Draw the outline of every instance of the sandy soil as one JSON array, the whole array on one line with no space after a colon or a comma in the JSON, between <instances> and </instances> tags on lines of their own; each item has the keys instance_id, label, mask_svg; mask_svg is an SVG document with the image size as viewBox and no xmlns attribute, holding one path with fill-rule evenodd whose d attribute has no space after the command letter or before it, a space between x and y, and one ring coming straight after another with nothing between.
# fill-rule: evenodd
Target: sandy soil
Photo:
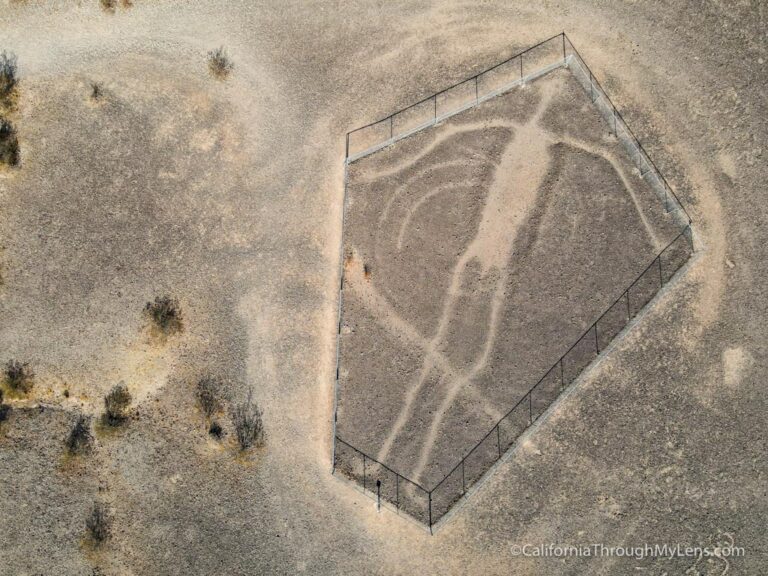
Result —
<instances>
[{"instance_id":1,"label":"sandy soil","mask_svg":"<svg viewBox=\"0 0 768 576\"><path fill-rule=\"evenodd\" d=\"M0 574L87 574L97 566L106 574L627 574L760 574L768 560L765 555L767 409L762 375L766 372L765 162L766 6L758 2L550 3L488 2L317 3L141 2L106 13L97 2L5 2L0 5L0 48L14 50L21 66L19 110L14 114L23 155L20 171L1 174L3 353L26 358L38 367L37 400L58 406L44 409L17 406L0 430ZM537 429L460 512L434 536L387 511L377 512L371 500L330 474L338 269L345 132L452 83L560 30L566 30L693 214L701 252L683 279ZM267 448L242 458L208 440L192 398L192 378L208 368L227 373L232 399L254 384L269 434ZM93 411L103 390L121 377L142 394L137 415L120 434L98 437L96 453L81 463L60 463L64 438L77 410ZM745 558L538 558L514 556L514 544L603 542L611 546L664 542L705 545L728 541L746 548ZM147 339L140 308L159 291L173 291L185 309L185 333L163 344ZM114 538L95 552L83 542L85 516L96 497L108 501L117 519ZM207 73L205 53L224 44L236 66L227 82L214 81ZM104 83L110 100L93 110L84 100L91 78ZM79 400L63 400L64 385L77 387Z\"/></svg>"}]
</instances>

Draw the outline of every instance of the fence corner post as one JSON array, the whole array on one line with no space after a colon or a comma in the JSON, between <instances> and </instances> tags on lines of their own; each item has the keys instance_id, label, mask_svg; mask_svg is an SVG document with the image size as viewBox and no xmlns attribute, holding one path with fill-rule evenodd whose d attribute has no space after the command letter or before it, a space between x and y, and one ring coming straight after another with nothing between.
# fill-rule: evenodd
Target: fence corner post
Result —
<instances>
[{"instance_id":1,"label":"fence corner post","mask_svg":"<svg viewBox=\"0 0 768 576\"><path fill-rule=\"evenodd\" d=\"M433 524L432 519L432 494L431 490L428 494L429 502L428 500L429 514L429 528L431 536L433 534L433 530L432 528Z\"/></svg>"},{"instance_id":2,"label":"fence corner post","mask_svg":"<svg viewBox=\"0 0 768 576\"><path fill-rule=\"evenodd\" d=\"M565 64L566 60L566 56L565 37L565 31L561 32L562 41L563 55L563 61Z\"/></svg>"}]
</instances>

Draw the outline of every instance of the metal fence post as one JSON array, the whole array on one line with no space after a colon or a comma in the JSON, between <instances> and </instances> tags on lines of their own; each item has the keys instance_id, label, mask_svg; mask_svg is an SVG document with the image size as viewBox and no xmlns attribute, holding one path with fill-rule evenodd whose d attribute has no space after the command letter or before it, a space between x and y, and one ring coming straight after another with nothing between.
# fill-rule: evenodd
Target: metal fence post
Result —
<instances>
[{"instance_id":1,"label":"metal fence post","mask_svg":"<svg viewBox=\"0 0 768 576\"><path fill-rule=\"evenodd\" d=\"M564 64L566 60L565 35L565 34L563 31L561 34L562 38L563 58Z\"/></svg>"},{"instance_id":2,"label":"metal fence post","mask_svg":"<svg viewBox=\"0 0 768 576\"><path fill-rule=\"evenodd\" d=\"M627 298L627 306L628 322L631 318L630 305L629 293L629 289L627 289L626 293L625 291Z\"/></svg>"},{"instance_id":3,"label":"metal fence post","mask_svg":"<svg viewBox=\"0 0 768 576\"><path fill-rule=\"evenodd\" d=\"M660 253L657 258L659 266L660 287L663 287L663 279L662 268L661 257L661 253Z\"/></svg>"},{"instance_id":4,"label":"metal fence post","mask_svg":"<svg viewBox=\"0 0 768 576\"><path fill-rule=\"evenodd\" d=\"M363 475L364 479L363 486L365 492L366 486L366 456L363 452L363 470L364 474Z\"/></svg>"},{"instance_id":5,"label":"metal fence post","mask_svg":"<svg viewBox=\"0 0 768 576\"><path fill-rule=\"evenodd\" d=\"M428 494L429 520L429 524L430 534L432 534L432 524L433 526L432 517L432 494L431 490Z\"/></svg>"},{"instance_id":6,"label":"metal fence post","mask_svg":"<svg viewBox=\"0 0 768 576\"><path fill-rule=\"evenodd\" d=\"M399 513L399 479L400 475L396 473L396 508Z\"/></svg>"},{"instance_id":7,"label":"metal fence post","mask_svg":"<svg viewBox=\"0 0 768 576\"><path fill-rule=\"evenodd\" d=\"M461 463L462 467L462 488L463 494L466 493L465 472L465 464L466 458L464 458Z\"/></svg>"},{"instance_id":8,"label":"metal fence post","mask_svg":"<svg viewBox=\"0 0 768 576\"><path fill-rule=\"evenodd\" d=\"M521 53L520 58L520 75L521 81L523 78L523 56Z\"/></svg>"},{"instance_id":9,"label":"metal fence post","mask_svg":"<svg viewBox=\"0 0 768 576\"><path fill-rule=\"evenodd\" d=\"M475 76L476 102L476 104L479 103L479 99L478 82L478 76Z\"/></svg>"},{"instance_id":10,"label":"metal fence post","mask_svg":"<svg viewBox=\"0 0 768 576\"><path fill-rule=\"evenodd\" d=\"M346 160L349 156L349 135L350 137L349 131L346 135L346 147L345 158Z\"/></svg>"},{"instance_id":11,"label":"metal fence post","mask_svg":"<svg viewBox=\"0 0 768 576\"><path fill-rule=\"evenodd\" d=\"M393 137L393 116L395 115L391 115L390 118L390 139L394 138Z\"/></svg>"},{"instance_id":12,"label":"metal fence post","mask_svg":"<svg viewBox=\"0 0 768 576\"><path fill-rule=\"evenodd\" d=\"M532 393L530 392L528 393L529 401L529 425L533 423L532 410Z\"/></svg>"},{"instance_id":13,"label":"metal fence post","mask_svg":"<svg viewBox=\"0 0 768 576\"><path fill-rule=\"evenodd\" d=\"M499 458L500 460L502 453L501 454L500 434L500 430L498 422L496 426L497 432L497 442Z\"/></svg>"},{"instance_id":14,"label":"metal fence post","mask_svg":"<svg viewBox=\"0 0 768 576\"><path fill-rule=\"evenodd\" d=\"M597 327L597 320L594 325L595 342L596 348L596 354L599 355L600 353L598 336Z\"/></svg>"}]
</instances>

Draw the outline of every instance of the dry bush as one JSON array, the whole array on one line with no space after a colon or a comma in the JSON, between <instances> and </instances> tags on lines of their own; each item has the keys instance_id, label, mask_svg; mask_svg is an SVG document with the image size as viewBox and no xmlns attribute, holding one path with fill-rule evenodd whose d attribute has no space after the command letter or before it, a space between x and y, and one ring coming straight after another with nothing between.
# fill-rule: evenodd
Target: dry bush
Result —
<instances>
[{"instance_id":1,"label":"dry bush","mask_svg":"<svg viewBox=\"0 0 768 576\"><path fill-rule=\"evenodd\" d=\"M224 436L224 432L222 427L218 421L213 421L210 426L208 432L209 434L219 440Z\"/></svg>"},{"instance_id":2,"label":"dry bush","mask_svg":"<svg viewBox=\"0 0 768 576\"><path fill-rule=\"evenodd\" d=\"M96 82L91 82L90 85L91 90L90 95L91 100L96 101L100 101L103 96L103 92L102 88L100 84Z\"/></svg>"},{"instance_id":3,"label":"dry bush","mask_svg":"<svg viewBox=\"0 0 768 576\"><path fill-rule=\"evenodd\" d=\"M0 423L7 419L8 415L10 412L10 407L3 404L4 394L2 389L0 389Z\"/></svg>"},{"instance_id":4,"label":"dry bush","mask_svg":"<svg viewBox=\"0 0 768 576\"><path fill-rule=\"evenodd\" d=\"M104 11L111 13L115 12L118 4L118 0L99 0L101 6ZM119 4L120 4L122 8L127 9L133 7L133 2L130 0L120 0Z\"/></svg>"},{"instance_id":5,"label":"dry bush","mask_svg":"<svg viewBox=\"0 0 768 576\"><path fill-rule=\"evenodd\" d=\"M72 429L66 441L66 445L69 453L73 455L88 453L92 449L93 443L93 438L90 427L90 418L80 415Z\"/></svg>"},{"instance_id":6,"label":"dry bush","mask_svg":"<svg viewBox=\"0 0 768 576\"><path fill-rule=\"evenodd\" d=\"M114 387L104 398L106 412L105 415L107 424L116 425L124 421L128 415L128 411L132 398L127 386L121 382Z\"/></svg>"},{"instance_id":7,"label":"dry bush","mask_svg":"<svg viewBox=\"0 0 768 576\"><path fill-rule=\"evenodd\" d=\"M11 360L6 364L5 371L5 379L10 388L19 392L28 393L33 388L34 382L33 383L34 373L27 363L22 363L15 360Z\"/></svg>"},{"instance_id":8,"label":"dry bush","mask_svg":"<svg viewBox=\"0 0 768 576\"><path fill-rule=\"evenodd\" d=\"M107 506L100 502L96 502L93 507L91 513L86 520L86 526L89 533L95 544L100 545L111 537L112 519Z\"/></svg>"},{"instance_id":9,"label":"dry bush","mask_svg":"<svg viewBox=\"0 0 768 576\"><path fill-rule=\"evenodd\" d=\"M223 79L227 77L233 69L234 65L227 55L223 47L220 47L216 49L208 52L208 65L211 73L215 78Z\"/></svg>"},{"instance_id":10,"label":"dry bush","mask_svg":"<svg viewBox=\"0 0 768 576\"><path fill-rule=\"evenodd\" d=\"M222 380L211 376L204 376L198 381L196 395L201 408L205 416L209 418L221 409L221 403L219 399L219 392L222 386Z\"/></svg>"},{"instance_id":11,"label":"dry bush","mask_svg":"<svg viewBox=\"0 0 768 576\"><path fill-rule=\"evenodd\" d=\"M165 296L155 298L154 302L148 302L145 307L145 311L160 330L165 334L172 334L180 331L182 327L182 315L180 306L177 299Z\"/></svg>"},{"instance_id":12,"label":"dry bush","mask_svg":"<svg viewBox=\"0 0 768 576\"><path fill-rule=\"evenodd\" d=\"M0 164L4 164L10 166L16 166L19 162L19 149L18 140L15 129L12 123L4 119L0 118Z\"/></svg>"},{"instance_id":13,"label":"dry bush","mask_svg":"<svg viewBox=\"0 0 768 576\"><path fill-rule=\"evenodd\" d=\"M258 447L263 445L265 440L265 434L262 416L262 412L258 406L252 399L252 389L249 389L248 395L246 401L236 406L233 415L233 421L237 437L241 450L245 450L254 446Z\"/></svg>"},{"instance_id":14,"label":"dry bush","mask_svg":"<svg viewBox=\"0 0 768 576\"><path fill-rule=\"evenodd\" d=\"M14 53L0 52L0 102L8 105L12 103L13 94L17 84L17 59Z\"/></svg>"}]
</instances>

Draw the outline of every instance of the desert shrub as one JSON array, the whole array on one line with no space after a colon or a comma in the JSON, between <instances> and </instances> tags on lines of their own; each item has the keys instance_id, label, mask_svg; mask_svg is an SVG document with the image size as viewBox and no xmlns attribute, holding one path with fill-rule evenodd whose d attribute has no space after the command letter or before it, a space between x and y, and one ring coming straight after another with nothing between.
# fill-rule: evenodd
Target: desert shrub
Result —
<instances>
[{"instance_id":1,"label":"desert shrub","mask_svg":"<svg viewBox=\"0 0 768 576\"><path fill-rule=\"evenodd\" d=\"M252 389L249 389L248 395L246 401L237 405L234 410L233 416L233 420L238 442L242 451L254 446L259 446L263 445L265 438L265 434L263 425L262 412L256 403L252 399Z\"/></svg>"},{"instance_id":2,"label":"desert shrub","mask_svg":"<svg viewBox=\"0 0 768 576\"><path fill-rule=\"evenodd\" d=\"M208 64L211 74L217 78L222 79L229 75L234 66L232 62L227 55L223 47L220 47L216 49L208 52Z\"/></svg>"},{"instance_id":3,"label":"desert shrub","mask_svg":"<svg viewBox=\"0 0 768 576\"><path fill-rule=\"evenodd\" d=\"M210 435L217 439L221 439L223 437L224 433L222 426L217 421L213 421L210 426L208 432Z\"/></svg>"},{"instance_id":4,"label":"desert shrub","mask_svg":"<svg viewBox=\"0 0 768 576\"><path fill-rule=\"evenodd\" d=\"M0 164L15 166L19 163L19 149L16 131L12 123L4 119L0 118Z\"/></svg>"},{"instance_id":5,"label":"desert shrub","mask_svg":"<svg viewBox=\"0 0 768 576\"><path fill-rule=\"evenodd\" d=\"M106 395L104 400L106 412L105 414L107 423L111 425L115 425L120 423L126 419L128 415L128 409L132 399L131 395L126 385L122 382L118 384Z\"/></svg>"},{"instance_id":6,"label":"desert shrub","mask_svg":"<svg viewBox=\"0 0 768 576\"><path fill-rule=\"evenodd\" d=\"M90 428L90 420L87 416L80 415L72 429L66 441L66 445L69 453L73 455L86 453L92 449L93 437Z\"/></svg>"},{"instance_id":7,"label":"desert shrub","mask_svg":"<svg viewBox=\"0 0 768 576\"><path fill-rule=\"evenodd\" d=\"M91 90L90 95L91 100L96 101L100 100L103 95L103 91L100 84L96 82L91 82L90 85Z\"/></svg>"},{"instance_id":8,"label":"desert shrub","mask_svg":"<svg viewBox=\"0 0 768 576\"><path fill-rule=\"evenodd\" d=\"M9 101L17 83L17 60L15 54L4 51L0 53L0 100L7 102Z\"/></svg>"},{"instance_id":9,"label":"desert shrub","mask_svg":"<svg viewBox=\"0 0 768 576\"><path fill-rule=\"evenodd\" d=\"M113 12L115 9L117 3L116 0L100 0L101 7L106 11Z\"/></svg>"},{"instance_id":10,"label":"desert shrub","mask_svg":"<svg viewBox=\"0 0 768 576\"><path fill-rule=\"evenodd\" d=\"M34 375L32 370L27 363L22 363L15 360L11 360L6 364L5 371L5 379L10 388L16 391L27 393L33 388L33 379Z\"/></svg>"},{"instance_id":11,"label":"desert shrub","mask_svg":"<svg viewBox=\"0 0 768 576\"><path fill-rule=\"evenodd\" d=\"M107 540L111 536L112 518L106 505L97 501L94 505L90 514L86 520L86 526L89 533L94 542L99 545Z\"/></svg>"},{"instance_id":12,"label":"desert shrub","mask_svg":"<svg viewBox=\"0 0 768 576\"><path fill-rule=\"evenodd\" d=\"M221 409L221 404L219 398L219 390L221 389L222 383L220 379L210 376L204 376L198 381L196 395L201 408L206 417L209 418L215 413Z\"/></svg>"},{"instance_id":13,"label":"desert shrub","mask_svg":"<svg viewBox=\"0 0 768 576\"><path fill-rule=\"evenodd\" d=\"M0 423L7 419L7 417L10 412L10 407L3 404L3 400L4 396L2 389L0 389Z\"/></svg>"},{"instance_id":14,"label":"desert shrub","mask_svg":"<svg viewBox=\"0 0 768 576\"><path fill-rule=\"evenodd\" d=\"M168 334L174 333L181 330L182 322L182 315L178 300L167 296L155 297L154 302L146 302L145 310L155 324L163 333Z\"/></svg>"}]
</instances>

